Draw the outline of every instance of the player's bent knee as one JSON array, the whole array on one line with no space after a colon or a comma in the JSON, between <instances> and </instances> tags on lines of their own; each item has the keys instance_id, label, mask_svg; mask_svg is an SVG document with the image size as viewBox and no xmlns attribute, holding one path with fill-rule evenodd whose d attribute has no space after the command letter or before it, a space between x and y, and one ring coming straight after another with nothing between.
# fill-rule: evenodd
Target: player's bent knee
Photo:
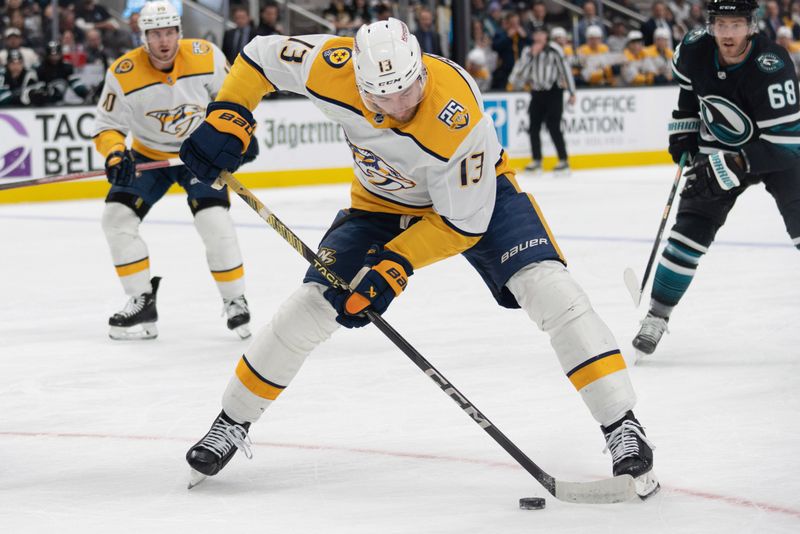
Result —
<instances>
[{"instance_id":1,"label":"player's bent knee","mask_svg":"<svg viewBox=\"0 0 800 534\"><path fill-rule=\"evenodd\" d=\"M563 264L557 261L545 261L527 266L512 276L507 285L519 304L542 330L548 332L555 330L592 309L588 298L583 290L574 280Z\"/></svg>"},{"instance_id":2,"label":"player's bent knee","mask_svg":"<svg viewBox=\"0 0 800 534\"><path fill-rule=\"evenodd\" d=\"M141 221L136 213L129 207L123 204L115 202L106 203L102 216L101 223L104 232L109 238L116 236L134 235L138 234L138 228Z\"/></svg>"},{"instance_id":3,"label":"player's bent knee","mask_svg":"<svg viewBox=\"0 0 800 534\"><path fill-rule=\"evenodd\" d=\"M220 206L210 206L206 208L198 211L194 215L194 223L201 237L206 245L214 243L227 241L231 240L236 241L235 229L231 218L227 209Z\"/></svg>"}]
</instances>

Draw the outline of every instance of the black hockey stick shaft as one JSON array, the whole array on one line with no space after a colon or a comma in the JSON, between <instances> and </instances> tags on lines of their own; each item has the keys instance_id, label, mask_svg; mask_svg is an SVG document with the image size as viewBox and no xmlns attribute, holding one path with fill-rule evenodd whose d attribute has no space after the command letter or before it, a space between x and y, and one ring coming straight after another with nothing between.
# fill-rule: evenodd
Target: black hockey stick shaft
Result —
<instances>
[{"instance_id":1,"label":"black hockey stick shaft","mask_svg":"<svg viewBox=\"0 0 800 534\"><path fill-rule=\"evenodd\" d=\"M365 313L372 323L382 332L431 379L477 424L482 428L550 493L556 497L556 480L538 466L507 437L421 354L378 314L368 308ZM282 222L250 191L229 172L223 170L219 179L246 202L263 219L312 265L333 287L350 290L348 283L333 271L327 268L315 252L311 249Z\"/></svg>"},{"instance_id":2,"label":"black hockey stick shaft","mask_svg":"<svg viewBox=\"0 0 800 534\"><path fill-rule=\"evenodd\" d=\"M668 200L663 211L662 217L657 235L653 244L640 287L640 294L642 294L647 283L663 235L671 210L676 193L680 183L681 175L689 153L684 152L680 159Z\"/></svg>"}]
</instances>

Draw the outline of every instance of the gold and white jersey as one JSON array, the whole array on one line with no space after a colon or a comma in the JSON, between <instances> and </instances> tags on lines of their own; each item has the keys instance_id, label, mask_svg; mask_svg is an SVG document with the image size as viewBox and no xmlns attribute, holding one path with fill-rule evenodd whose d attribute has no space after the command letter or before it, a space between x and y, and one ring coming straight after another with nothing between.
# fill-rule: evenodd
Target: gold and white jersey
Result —
<instances>
[{"instance_id":1,"label":"gold and white jersey","mask_svg":"<svg viewBox=\"0 0 800 534\"><path fill-rule=\"evenodd\" d=\"M152 159L161 160L176 157L182 142L204 120L206 107L217 95L228 71L226 59L219 48L207 41L199 39L181 39L172 72L163 72L153 67L145 50L141 46L118 58L109 68L105 77L105 85L98 104L94 137L97 148L104 156L124 142L125 136L130 132L133 138L132 149Z\"/></svg>"},{"instance_id":2,"label":"gold and white jersey","mask_svg":"<svg viewBox=\"0 0 800 534\"><path fill-rule=\"evenodd\" d=\"M414 119L401 124L390 117L372 112L365 107L357 90L352 59L353 39L326 35L307 35L294 37L276 36L256 37L246 46L234 65L217 99L237 102L253 110L265 92L284 90L307 96L327 117L341 125L352 153L355 178L351 191L352 207L370 211L424 216L421 220L386 246L406 256L416 268L460 252L473 245L487 229L494 207L497 175L512 172L497 137L491 118L483 113L482 97L473 79L458 65L444 58L427 54L423 57L427 78L424 95Z\"/></svg>"}]
</instances>

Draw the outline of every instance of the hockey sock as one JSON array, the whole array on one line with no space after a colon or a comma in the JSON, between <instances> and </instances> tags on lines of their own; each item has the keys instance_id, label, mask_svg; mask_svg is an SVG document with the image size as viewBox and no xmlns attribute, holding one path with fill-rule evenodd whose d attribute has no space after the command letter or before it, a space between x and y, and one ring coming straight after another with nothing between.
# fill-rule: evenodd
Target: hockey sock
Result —
<instances>
[{"instance_id":1,"label":"hockey sock","mask_svg":"<svg viewBox=\"0 0 800 534\"><path fill-rule=\"evenodd\" d=\"M663 252L655 273L650 309L653 314L667 319L688 288L694 276L701 257L707 250L707 248L673 231Z\"/></svg>"},{"instance_id":2,"label":"hockey sock","mask_svg":"<svg viewBox=\"0 0 800 534\"><path fill-rule=\"evenodd\" d=\"M244 268L236 234L232 220L227 209L220 206L212 206L196 212L194 219L195 226L205 245L208 264L221 296L225 299L231 299L244 294L245 289Z\"/></svg>"}]
</instances>

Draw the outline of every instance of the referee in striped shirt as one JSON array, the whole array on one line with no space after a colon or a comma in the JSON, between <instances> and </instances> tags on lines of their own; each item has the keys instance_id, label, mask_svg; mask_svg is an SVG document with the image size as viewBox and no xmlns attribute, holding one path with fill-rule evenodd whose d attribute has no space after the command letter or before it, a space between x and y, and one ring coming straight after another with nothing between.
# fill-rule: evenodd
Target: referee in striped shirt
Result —
<instances>
[{"instance_id":1,"label":"referee in striped shirt","mask_svg":"<svg viewBox=\"0 0 800 534\"><path fill-rule=\"evenodd\" d=\"M509 84L513 90L528 86L532 92L529 108L530 126L529 130L533 160L525 169L529 171L541 171L542 154L540 135L541 125L545 123L555 146L559 160L553 172L567 174L569 170L565 141L561 129L561 123L564 107L564 89L569 92L569 104L573 105L575 101L575 85L571 70L563 51L557 43L549 42L547 31L542 27L534 31L532 45L524 49L509 78Z\"/></svg>"}]
</instances>

